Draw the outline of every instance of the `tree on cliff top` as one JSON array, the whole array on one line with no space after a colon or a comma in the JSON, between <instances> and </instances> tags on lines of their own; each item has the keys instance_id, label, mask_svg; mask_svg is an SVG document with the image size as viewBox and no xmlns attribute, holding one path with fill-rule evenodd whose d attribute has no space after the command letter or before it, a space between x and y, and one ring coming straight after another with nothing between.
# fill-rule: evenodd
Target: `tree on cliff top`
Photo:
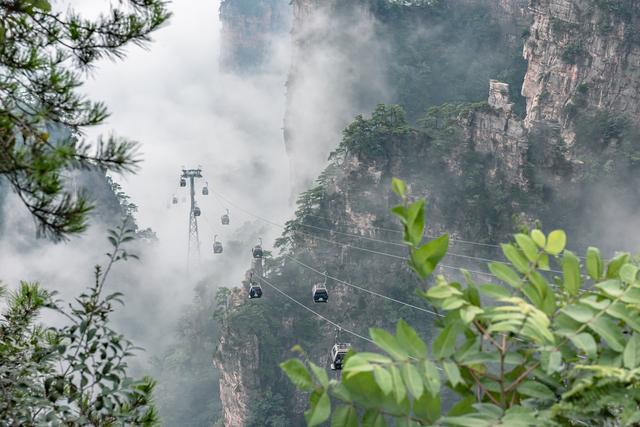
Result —
<instances>
[{"instance_id":1,"label":"tree on cliff top","mask_svg":"<svg viewBox=\"0 0 640 427\"><path fill-rule=\"evenodd\" d=\"M447 281L444 276L437 276L434 285L420 294L443 315L438 321L439 334L430 349L409 325L400 321L395 335L376 327L370 330L371 338L383 353L349 353L340 381L330 380L326 372L308 359L299 347L302 359L291 359L280 365L299 389L310 393L310 406L305 416L309 426L319 425L331 418L331 426L386 426L391 421L398 426L574 426L631 426L640 423L640 287L638 261L624 252L607 261L603 260L598 249L589 247L583 260L567 249L565 232L557 230L546 235L539 230L533 230L528 234L516 234L512 243L501 245L507 262L491 262L488 267L497 280L493 283L477 284L468 273L463 283ZM404 201L393 210L404 226L404 240L409 249L411 267L422 280L430 276L449 247L447 235L422 245L424 226L424 201L409 203L405 183L394 179L394 190ZM445 416L441 398L442 388L448 388L457 398ZM550 264L557 261L562 271L550 284Z\"/></svg>"},{"instance_id":2,"label":"tree on cliff top","mask_svg":"<svg viewBox=\"0 0 640 427\"><path fill-rule=\"evenodd\" d=\"M64 238L69 234L80 232L86 228L86 215L92 206L82 194L73 194L64 187L64 174L73 169L101 168L115 172L131 171L137 164L136 143L115 137L100 138L94 146L83 139L83 132L87 127L102 124L109 114L104 104L89 100L78 91L82 83L81 75L103 58L123 58L126 45L144 46L150 39L150 34L166 22L170 15L164 0L136 0L120 1L117 6L111 5L109 12L92 20L83 18L71 8L65 13L53 11L49 0L0 0L0 172L36 219L39 233L55 239Z\"/></svg>"}]
</instances>

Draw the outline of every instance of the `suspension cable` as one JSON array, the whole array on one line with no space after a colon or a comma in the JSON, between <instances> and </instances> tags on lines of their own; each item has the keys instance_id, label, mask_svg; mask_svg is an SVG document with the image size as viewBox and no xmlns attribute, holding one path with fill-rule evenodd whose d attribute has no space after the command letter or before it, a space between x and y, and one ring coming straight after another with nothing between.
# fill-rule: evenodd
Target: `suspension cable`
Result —
<instances>
[{"instance_id":1,"label":"suspension cable","mask_svg":"<svg viewBox=\"0 0 640 427\"><path fill-rule=\"evenodd\" d=\"M283 255L298 264L326 278L331 279L344 285L357 289L402 305L410 307L414 309L422 311L438 317L445 317L441 314L400 300L393 298L354 284L345 281L322 272L295 258L289 255Z\"/></svg>"},{"instance_id":2,"label":"suspension cable","mask_svg":"<svg viewBox=\"0 0 640 427\"><path fill-rule=\"evenodd\" d=\"M351 245L352 244L337 242L333 240L323 238L316 235L297 230L292 230L292 232L303 235L328 243L344 247L348 247L357 250L406 261L409 258L396 255ZM243 208L220 194L219 195L221 198L237 209L249 215L266 223L281 229L286 229L283 225L274 222L251 212ZM467 271L488 276L495 277L493 274L486 272L468 269L464 269ZM462 270L462 268L442 264L438 264L444 268L458 270ZM211 190L214 194L218 193L214 190ZM330 232L333 230L324 229ZM360 238L364 236L356 236Z\"/></svg>"},{"instance_id":3,"label":"suspension cable","mask_svg":"<svg viewBox=\"0 0 640 427\"><path fill-rule=\"evenodd\" d=\"M375 345L374 341L366 337L348 329L336 323L303 304L283 291L281 290L262 276L257 276L259 280L272 288L282 295L303 308L312 313L318 317L341 330L346 332L352 335Z\"/></svg>"}]
</instances>

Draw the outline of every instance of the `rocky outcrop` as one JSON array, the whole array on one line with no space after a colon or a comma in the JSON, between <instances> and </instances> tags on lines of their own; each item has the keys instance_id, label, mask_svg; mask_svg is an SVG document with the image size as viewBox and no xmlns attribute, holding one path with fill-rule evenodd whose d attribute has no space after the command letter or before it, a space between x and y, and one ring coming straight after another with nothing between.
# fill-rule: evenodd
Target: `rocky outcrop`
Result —
<instances>
[{"instance_id":1,"label":"rocky outcrop","mask_svg":"<svg viewBox=\"0 0 640 427\"><path fill-rule=\"evenodd\" d=\"M477 152L490 155L493 160L493 167L488 171L489 177L495 177L498 169L502 172L508 181L523 188L527 186L523 171L528 147L526 131L521 118L514 114L513 105L509 98L509 85L491 79L487 108L479 108L461 120L467 138L473 142L474 148Z\"/></svg>"},{"instance_id":2,"label":"rocky outcrop","mask_svg":"<svg viewBox=\"0 0 640 427\"><path fill-rule=\"evenodd\" d=\"M267 60L275 38L286 33L289 29L290 23L290 9L288 0L223 0L220 6L220 17L222 24L221 39L221 55L220 62L223 69L238 71L259 69Z\"/></svg>"},{"instance_id":3,"label":"rocky outcrop","mask_svg":"<svg viewBox=\"0 0 640 427\"><path fill-rule=\"evenodd\" d=\"M260 355L258 338L255 333L249 333L232 329L225 319L224 330L214 357L214 365L220 372L219 388L223 412L222 420L225 427L245 427L249 412L248 406L252 400L252 396L259 388L259 379L258 374ZM246 294L242 289L234 288L229 297L226 313L227 317L241 306L246 300Z\"/></svg>"},{"instance_id":4,"label":"rocky outcrop","mask_svg":"<svg viewBox=\"0 0 640 427\"><path fill-rule=\"evenodd\" d=\"M598 109L626 115L636 123L640 123L640 38L637 33L640 23L640 3L634 0L620 0L611 5L607 2L592 0L529 0L534 19L524 50L528 65L522 92L527 99L527 115L524 126L531 128L539 122L556 123L562 127L562 136L570 146L575 138L572 120L575 109Z\"/></svg>"}]
</instances>

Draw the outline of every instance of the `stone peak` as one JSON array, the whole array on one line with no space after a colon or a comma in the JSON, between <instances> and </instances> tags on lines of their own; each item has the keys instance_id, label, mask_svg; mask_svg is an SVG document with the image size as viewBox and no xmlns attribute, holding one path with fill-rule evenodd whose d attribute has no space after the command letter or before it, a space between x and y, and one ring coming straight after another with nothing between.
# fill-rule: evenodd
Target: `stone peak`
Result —
<instances>
[{"instance_id":1,"label":"stone peak","mask_svg":"<svg viewBox=\"0 0 640 427\"><path fill-rule=\"evenodd\" d=\"M511 111L513 107L513 103L510 102L509 93L509 84L495 80L490 80L489 91L488 103L492 108L497 109L501 109L507 111Z\"/></svg>"}]
</instances>

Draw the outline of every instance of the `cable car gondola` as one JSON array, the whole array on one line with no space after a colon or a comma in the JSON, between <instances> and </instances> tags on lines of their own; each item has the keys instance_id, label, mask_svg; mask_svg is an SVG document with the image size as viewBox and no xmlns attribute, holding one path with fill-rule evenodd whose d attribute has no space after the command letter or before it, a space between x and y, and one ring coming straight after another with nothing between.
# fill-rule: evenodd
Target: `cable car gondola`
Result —
<instances>
[{"instance_id":1,"label":"cable car gondola","mask_svg":"<svg viewBox=\"0 0 640 427\"><path fill-rule=\"evenodd\" d=\"M199 207L195 206L197 207L194 207L194 216L199 216L201 215L201 211Z\"/></svg>"},{"instance_id":2,"label":"cable car gondola","mask_svg":"<svg viewBox=\"0 0 640 427\"><path fill-rule=\"evenodd\" d=\"M223 246L221 242L217 241L217 235L214 236L213 250L214 254L219 254L223 252Z\"/></svg>"},{"instance_id":3,"label":"cable car gondola","mask_svg":"<svg viewBox=\"0 0 640 427\"><path fill-rule=\"evenodd\" d=\"M175 196L173 196L172 200L172 204L178 204L178 198Z\"/></svg>"},{"instance_id":4,"label":"cable car gondola","mask_svg":"<svg viewBox=\"0 0 640 427\"><path fill-rule=\"evenodd\" d=\"M263 256L262 244L262 240L260 237L258 240L258 244L252 248L252 254L254 258L260 258L260 260Z\"/></svg>"},{"instance_id":5,"label":"cable car gondola","mask_svg":"<svg viewBox=\"0 0 640 427\"><path fill-rule=\"evenodd\" d=\"M327 279L325 274L325 279L323 283L319 283L314 285L312 289L312 294L314 303L328 303L328 291L326 285Z\"/></svg>"},{"instance_id":6,"label":"cable car gondola","mask_svg":"<svg viewBox=\"0 0 640 427\"><path fill-rule=\"evenodd\" d=\"M202 195L206 196L207 195L209 194L208 185L209 184L205 185L202 189Z\"/></svg>"},{"instance_id":7,"label":"cable car gondola","mask_svg":"<svg viewBox=\"0 0 640 427\"><path fill-rule=\"evenodd\" d=\"M226 209L226 213L221 216L221 221L222 225L229 225L230 222L229 211L230 210Z\"/></svg>"},{"instance_id":8,"label":"cable car gondola","mask_svg":"<svg viewBox=\"0 0 640 427\"><path fill-rule=\"evenodd\" d=\"M351 344L347 343L336 343L331 350L330 357L331 355L331 364L330 366L332 370L342 370L344 359L347 353L351 349Z\"/></svg>"},{"instance_id":9,"label":"cable car gondola","mask_svg":"<svg viewBox=\"0 0 640 427\"><path fill-rule=\"evenodd\" d=\"M261 285L255 282L250 282L249 286L249 297L250 299L261 298L262 294L262 290Z\"/></svg>"},{"instance_id":10,"label":"cable car gondola","mask_svg":"<svg viewBox=\"0 0 640 427\"><path fill-rule=\"evenodd\" d=\"M248 270L245 275L246 279L249 284L249 298L252 299L257 298L261 298L262 294L262 289L259 283L255 282L253 278L254 273L253 270Z\"/></svg>"},{"instance_id":11,"label":"cable car gondola","mask_svg":"<svg viewBox=\"0 0 640 427\"><path fill-rule=\"evenodd\" d=\"M183 178L181 178L180 181L180 187L186 187L186 180Z\"/></svg>"}]
</instances>

